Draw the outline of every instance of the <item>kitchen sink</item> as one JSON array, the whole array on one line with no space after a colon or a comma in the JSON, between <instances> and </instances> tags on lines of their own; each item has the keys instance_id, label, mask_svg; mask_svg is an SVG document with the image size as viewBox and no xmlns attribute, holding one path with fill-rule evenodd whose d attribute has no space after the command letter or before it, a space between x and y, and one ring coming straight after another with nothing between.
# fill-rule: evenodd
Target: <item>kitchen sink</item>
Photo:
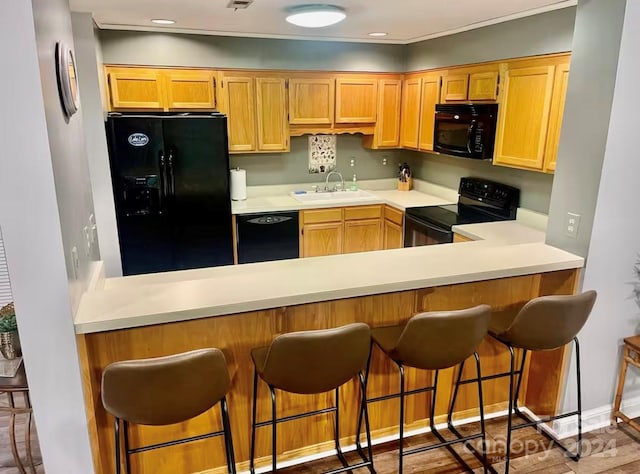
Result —
<instances>
[{"instance_id":1,"label":"kitchen sink","mask_svg":"<svg viewBox=\"0 0 640 474\"><path fill-rule=\"evenodd\" d=\"M304 203L331 203L354 202L378 199L372 194L362 190L351 191L346 189L345 191L323 192L308 192L304 194L297 194L292 192L291 196L298 201Z\"/></svg>"}]
</instances>

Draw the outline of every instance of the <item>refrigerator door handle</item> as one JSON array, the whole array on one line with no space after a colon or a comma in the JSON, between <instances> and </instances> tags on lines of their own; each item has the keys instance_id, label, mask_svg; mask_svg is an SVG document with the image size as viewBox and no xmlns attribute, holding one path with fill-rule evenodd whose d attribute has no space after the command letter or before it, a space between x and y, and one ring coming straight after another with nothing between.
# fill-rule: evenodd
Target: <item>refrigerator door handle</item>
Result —
<instances>
[{"instance_id":1,"label":"refrigerator door handle","mask_svg":"<svg viewBox=\"0 0 640 474\"><path fill-rule=\"evenodd\" d=\"M159 163L160 177L160 184L161 190L160 195L162 201L168 196L167 183L167 178L166 174L167 172L165 155L162 149L159 153L159 157L158 161Z\"/></svg>"},{"instance_id":2,"label":"refrigerator door handle","mask_svg":"<svg viewBox=\"0 0 640 474\"><path fill-rule=\"evenodd\" d=\"M173 165L174 161L174 152L170 148L168 156L168 165L169 195L173 197L175 194L175 178Z\"/></svg>"}]
</instances>

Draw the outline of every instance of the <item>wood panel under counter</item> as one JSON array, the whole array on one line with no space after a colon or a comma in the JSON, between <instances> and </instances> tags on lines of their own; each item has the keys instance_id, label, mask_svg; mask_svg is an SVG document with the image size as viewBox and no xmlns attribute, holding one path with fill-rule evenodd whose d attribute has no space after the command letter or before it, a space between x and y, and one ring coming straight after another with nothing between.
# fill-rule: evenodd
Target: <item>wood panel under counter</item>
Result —
<instances>
[{"instance_id":1,"label":"wood panel under counter","mask_svg":"<svg viewBox=\"0 0 640 474\"><path fill-rule=\"evenodd\" d=\"M228 397L233 437L239 469L244 471L248 464L251 416L250 412L253 368L250 357L250 348L267 345L277 335L292 331L330 328L361 320L373 327L405 323L414 313L422 311L457 309L484 303L491 305L495 312L513 314L533 297L551 294L574 294L580 269L571 269L513 276L502 278L335 299L159 324L81 334L77 336L80 359L82 364L86 406L96 474L113 473L113 420L103 409L100 397L100 380L103 369L110 363L120 360L161 356L206 347L220 347L226 356L232 379L232 386ZM224 472L224 451L221 439L210 439L132 456L132 473ZM555 413L558 407L562 384L565 349L534 354L527 365L521 402L540 415ZM332 418L327 416L294 421L279 426L278 462L332 449ZM130 427L130 438L132 447L200 434L220 427L218 410L211 410L187 422L166 427ZM397 369L375 349L373 355L368 396L372 397L395 392L398 381ZM392 434L397 430L398 400L389 400L369 406L374 439ZM284 416L329 405L332 393L313 396L283 394L278 397L279 415ZM353 442L359 387L350 381L342 391L343 413L340 427L346 444ZM479 349L484 375L505 371L508 365L508 352L487 337ZM508 378L485 382L484 387L487 414L502 410L506 407ZM425 393L407 399L406 417L408 430L426 427L429 407ZM441 370L439 392L446 395L436 400L436 414L442 418L451 394L454 369ZM466 418L477 413L477 401L470 387L463 387L456 410L457 418ZM264 465L270 452L270 429L259 429L257 436L257 458L265 457L257 466ZM432 376L430 372L407 369L408 389L431 383ZM259 387L259 413L270 413L268 391L263 383Z\"/></svg>"}]
</instances>

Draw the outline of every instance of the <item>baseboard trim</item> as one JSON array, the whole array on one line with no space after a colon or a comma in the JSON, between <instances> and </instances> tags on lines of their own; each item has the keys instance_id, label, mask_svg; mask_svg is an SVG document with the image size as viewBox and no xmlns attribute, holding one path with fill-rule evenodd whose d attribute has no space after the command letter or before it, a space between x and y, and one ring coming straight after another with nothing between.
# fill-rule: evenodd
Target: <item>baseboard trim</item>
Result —
<instances>
[{"instance_id":1,"label":"baseboard trim","mask_svg":"<svg viewBox=\"0 0 640 474\"><path fill-rule=\"evenodd\" d=\"M611 425L611 419L613 408L613 404L608 404L592 409L583 411L582 422L583 433L595 431L602 429ZM558 438L561 439L577 435L577 419L574 417L558 420L553 424L553 431ZM640 417L640 396L636 396L627 399L622 405L622 411L631 418Z\"/></svg>"}]
</instances>

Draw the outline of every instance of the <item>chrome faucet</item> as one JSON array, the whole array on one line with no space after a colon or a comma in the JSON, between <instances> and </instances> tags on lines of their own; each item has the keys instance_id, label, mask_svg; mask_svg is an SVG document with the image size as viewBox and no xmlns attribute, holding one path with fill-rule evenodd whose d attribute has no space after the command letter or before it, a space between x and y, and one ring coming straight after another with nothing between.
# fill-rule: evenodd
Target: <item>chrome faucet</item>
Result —
<instances>
[{"instance_id":1,"label":"chrome faucet","mask_svg":"<svg viewBox=\"0 0 640 474\"><path fill-rule=\"evenodd\" d=\"M339 176L341 181L341 186L340 190L344 190L344 181L343 177L340 172L334 171L332 171L327 174L325 184L325 191L328 192L333 192L337 190L337 184L332 187L334 188L329 188L329 180L332 175L335 174Z\"/></svg>"}]
</instances>

